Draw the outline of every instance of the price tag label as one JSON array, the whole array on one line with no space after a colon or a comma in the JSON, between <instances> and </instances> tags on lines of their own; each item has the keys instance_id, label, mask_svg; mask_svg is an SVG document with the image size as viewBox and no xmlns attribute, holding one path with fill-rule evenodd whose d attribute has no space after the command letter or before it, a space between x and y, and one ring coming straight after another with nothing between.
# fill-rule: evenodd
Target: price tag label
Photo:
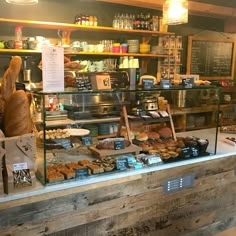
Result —
<instances>
[{"instance_id":1,"label":"price tag label","mask_svg":"<svg viewBox=\"0 0 236 236\"><path fill-rule=\"evenodd\" d=\"M199 150L193 147L191 147L192 155L194 157L198 157L199 155Z\"/></svg>"},{"instance_id":2,"label":"price tag label","mask_svg":"<svg viewBox=\"0 0 236 236\"><path fill-rule=\"evenodd\" d=\"M152 79L143 79L142 81L142 85L143 89L149 89L153 88L154 84L154 80Z\"/></svg>"},{"instance_id":3,"label":"price tag label","mask_svg":"<svg viewBox=\"0 0 236 236\"><path fill-rule=\"evenodd\" d=\"M192 154L191 148L189 147L184 147L186 148L182 148L181 155L183 158L190 158Z\"/></svg>"},{"instance_id":4,"label":"price tag label","mask_svg":"<svg viewBox=\"0 0 236 236\"><path fill-rule=\"evenodd\" d=\"M116 150L120 150L125 148L125 145L124 140L120 140L118 141L114 141L114 149Z\"/></svg>"},{"instance_id":5,"label":"price tag label","mask_svg":"<svg viewBox=\"0 0 236 236\"><path fill-rule=\"evenodd\" d=\"M116 168L119 170L126 170L128 167L128 163L126 158L121 158L123 159L117 159L116 162Z\"/></svg>"},{"instance_id":6,"label":"price tag label","mask_svg":"<svg viewBox=\"0 0 236 236\"><path fill-rule=\"evenodd\" d=\"M90 136L85 136L87 137L82 137L82 144L88 146L92 144L92 137Z\"/></svg>"},{"instance_id":7,"label":"price tag label","mask_svg":"<svg viewBox=\"0 0 236 236\"><path fill-rule=\"evenodd\" d=\"M171 85L170 80L166 79L162 79L160 82L160 87L165 89L169 89Z\"/></svg>"},{"instance_id":8,"label":"price tag label","mask_svg":"<svg viewBox=\"0 0 236 236\"><path fill-rule=\"evenodd\" d=\"M82 178L88 176L89 174L88 168L85 168L81 169L77 169L76 172L76 178Z\"/></svg>"},{"instance_id":9,"label":"price tag label","mask_svg":"<svg viewBox=\"0 0 236 236\"><path fill-rule=\"evenodd\" d=\"M13 165L13 171L25 170L29 168L28 167L27 163L16 163L14 164Z\"/></svg>"},{"instance_id":10,"label":"price tag label","mask_svg":"<svg viewBox=\"0 0 236 236\"><path fill-rule=\"evenodd\" d=\"M194 78L184 78L186 79L182 79L182 86L185 88L192 88L194 84Z\"/></svg>"}]
</instances>

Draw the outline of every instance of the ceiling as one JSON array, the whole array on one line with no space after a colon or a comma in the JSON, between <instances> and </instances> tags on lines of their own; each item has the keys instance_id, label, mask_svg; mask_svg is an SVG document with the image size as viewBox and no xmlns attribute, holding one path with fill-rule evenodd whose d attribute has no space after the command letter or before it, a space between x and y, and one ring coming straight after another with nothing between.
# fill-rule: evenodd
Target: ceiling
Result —
<instances>
[{"instance_id":1,"label":"ceiling","mask_svg":"<svg viewBox=\"0 0 236 236\"><path fill-rule=\"evenodd\" d=\"M195 15L199 15L204 16L216 18L226 19L230 17L236 17L236 0L191 0L193 1L188 1L189 3L189 14ZM153 9L161 10L164 2L164 0L98 0L96 1L105 2L115 3L134 6Z\"/></svg>"},{"instance_id":2,"label":"ceiling","mask_svg":"<svg viewBox=\"0 0 236 236\"><path fill-rule=\"evenodd\" d=\"M195 2L206 3L216 5L228 7L231 7L236 8L236 1L234 0L194 0Z\"/></svg>"}]
</instances>

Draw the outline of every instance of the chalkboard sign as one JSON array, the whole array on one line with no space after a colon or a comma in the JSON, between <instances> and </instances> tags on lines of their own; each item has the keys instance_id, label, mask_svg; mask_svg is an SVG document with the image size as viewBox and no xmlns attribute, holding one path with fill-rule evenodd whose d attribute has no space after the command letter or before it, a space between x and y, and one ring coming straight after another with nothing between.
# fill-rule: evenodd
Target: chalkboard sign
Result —
<instances>
[{"instance_id":1,"label":"chalkboard sign","mask_svg":"<svg viewBox=\"0 0 236 236\"><path fill-rule=\"evenodd\" d=\"M188 47L187 70L187 74L198 74L200 77L200 79L214 80L227 79L232 79L234 72L234 41L226 39L227 40L218 40L210 39L199 37L189 36L188 41Z\"/></svg>"}]
</instances>

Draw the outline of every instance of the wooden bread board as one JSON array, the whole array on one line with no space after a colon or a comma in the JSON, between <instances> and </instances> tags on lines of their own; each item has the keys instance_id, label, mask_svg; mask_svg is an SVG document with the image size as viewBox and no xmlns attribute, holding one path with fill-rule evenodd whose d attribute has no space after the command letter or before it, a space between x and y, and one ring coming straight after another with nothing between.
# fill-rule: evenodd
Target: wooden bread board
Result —
<instances>
[{"instance_id":1,"label":"wooden bread board","mask_svg":"<svg viewBox=\"0 0 236 236\"><path fill-rule=\"evenodd\" d=\"M96 146L92 146L88 148L94 153L98 158L104 158L108 156L111 156L125 154L131 153L134 154L139 154L142 149L143 148L136 146L138 145L131 144L131 145L123 149L119 150L102 149L97 149Z\"/></svg>"}]
</instances>

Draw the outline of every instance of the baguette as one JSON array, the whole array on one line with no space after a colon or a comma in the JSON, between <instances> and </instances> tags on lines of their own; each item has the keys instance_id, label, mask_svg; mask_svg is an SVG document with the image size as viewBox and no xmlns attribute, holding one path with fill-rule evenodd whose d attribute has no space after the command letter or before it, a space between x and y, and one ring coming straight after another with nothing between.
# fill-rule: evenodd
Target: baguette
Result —
<instances>
[{"instance_id":1,"label":"baguette","mask_svg":"<svg viewBox=\"0 0 236 236\"><path fill-rule=\"evenodd\" d=\"M3 77L1 85L1 92L2 96L6 103L10 98L11 96L16 90L16 86L15 84L18 78L20 71L22 63L22 61L21 57L17 56L14 56L11 60L8 68L4 74Z\"/></svg>"},{"instance_id":2,"label":"baguette","mask_svg":"<svg viewBox=\"0 0 236 236\"><path fill-rule=\"evenodd\" d=\"M9 98L9 100L6 105L5 110L4 123L4 127L5 135L8 137L17 136L29 133L31 133L32 129L32 122L31 118L30 109L28 98L26 94L23 90L17 90L19 91L15 91L13 95Z\"/></svg>"}]
</instances>

